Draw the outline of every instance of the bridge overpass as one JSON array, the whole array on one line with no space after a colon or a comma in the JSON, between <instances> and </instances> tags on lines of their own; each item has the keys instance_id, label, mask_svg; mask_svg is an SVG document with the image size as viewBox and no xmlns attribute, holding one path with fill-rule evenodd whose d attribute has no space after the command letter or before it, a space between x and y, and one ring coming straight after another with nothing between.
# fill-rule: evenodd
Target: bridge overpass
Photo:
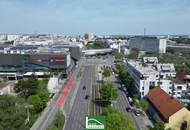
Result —
<instances>
[{"instance_id":1,"label":"bridge overpass","mask_svg":"<svg viewBox=\"0 0 190 130\"><path fill-rule=\"evenodd\" d=\"M105 54L112 53L112 49L108 48L109 49L94 49L84 50L81 52L85 53L83 54L87 56L99 54Z\"/></svg>"}]
</instances>

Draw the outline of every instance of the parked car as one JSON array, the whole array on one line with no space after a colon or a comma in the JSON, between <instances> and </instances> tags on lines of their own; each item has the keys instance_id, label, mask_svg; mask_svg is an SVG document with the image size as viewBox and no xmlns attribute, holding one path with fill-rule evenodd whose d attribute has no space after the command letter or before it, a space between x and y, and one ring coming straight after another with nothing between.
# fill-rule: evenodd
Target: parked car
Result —
<instances>
[{"instance_id":1,"label":"parked car","mask_svg":"<svg viewBox=\"0 0 190 130\"><path fill-rule=\"evenodd\" d=\"M89 95L86 95L85 98L87 101L89 99Z\"/></svg>"},{"instance_id":2,"label":"parked car","mask_svg":"<svg viewBox=\"0 0 190 130\"><path fill-rule=\"evenodd\" d=\"M126 108L127 112L132 112L133 111L132 108L128 107Z\"/></svg>"},{"instance_id":3,"label":"parked car","mask_svg":"<svg viewBox=\"0 0 190 130\"><path fill-rule=\"evenodd\" d=\"M136 116L140 116L141 115L139 110L135 110L134 113Z\"/></svg>"}]
</instances>

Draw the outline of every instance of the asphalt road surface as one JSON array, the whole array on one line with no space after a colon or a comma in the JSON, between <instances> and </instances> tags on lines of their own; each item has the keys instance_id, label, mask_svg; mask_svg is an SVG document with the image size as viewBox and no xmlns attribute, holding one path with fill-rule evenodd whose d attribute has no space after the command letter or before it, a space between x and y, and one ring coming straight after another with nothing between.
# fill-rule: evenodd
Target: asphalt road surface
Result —
<instances>
[{"instance_id":1,"label":"asphalt road surface","mask_svg":"<svg viewBox=\"0 0 190 130\"><path fill-rule=\"evenodd\" d=\"M116 102L116 103L113 104L115 108L117 108L120 112L128 114L130 118L131 118L133 123L134 123L136 130L147 130L147 128L144 123L141 117L137 117L134 113L128 113L126 110L127 107L130 107L130 105L127 98L125 93L121 90L120 89L118 90L119 94L118 98ZM121 87L121 85L119 84L115 84L119 87Z\"/></svg>"},{"instance_id":2,"label":"asphalt road surface","mask_svg":"<svg viewBox=\"0 0 190 130\"><path fill-rule=\"evenodd\" d=\"M74 103L71 110L70 114L66 119L64 130L84 130L85 126L85 115L89 114L88 113L88 107L90 99L85 99L86 94L87 95L90 95L92 86L92 81L95 75L95 66L89 65L91 66L85 66L84 72L83 72L81 81L78 89ZM83 86L86 86L86 89L84 90L83 91Z\"/></svg>"}]
</instances>

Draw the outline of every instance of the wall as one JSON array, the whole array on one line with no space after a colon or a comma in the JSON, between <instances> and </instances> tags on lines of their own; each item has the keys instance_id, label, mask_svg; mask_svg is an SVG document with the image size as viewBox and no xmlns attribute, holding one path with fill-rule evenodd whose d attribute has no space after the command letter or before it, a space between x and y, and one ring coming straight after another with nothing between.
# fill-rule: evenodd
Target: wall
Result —
<instances>
[{"instance_id":1,"label":"wall","mask_svg":"<svg viewBox=\"0 0 190 130\"><path fill-rule=\"evenodd\" d=\"M175 130L180 130L181 124L182 122L187 121L188 122L188 126L187 130L190 130L190 111L188 111L185 107L183 108L171 116L169 118L169 123L167 123L165 124L166 128L167 130L167 128L171 128Z\"/></svg>"}]
</instances>

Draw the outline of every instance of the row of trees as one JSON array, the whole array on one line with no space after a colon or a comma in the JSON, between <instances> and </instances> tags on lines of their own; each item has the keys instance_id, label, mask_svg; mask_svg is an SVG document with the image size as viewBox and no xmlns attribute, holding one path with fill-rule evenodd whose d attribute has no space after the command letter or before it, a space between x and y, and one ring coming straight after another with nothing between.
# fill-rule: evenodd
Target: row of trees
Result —
<instances>
[{"instance_id":1,"label":"row of trees","mask_svg":"<svg viewBox=\"0 0 190 130\"><path fill-rule=\"evenodd\" d=\"M117 72L121 81L125 84L125 86L131 87L133 83L133 79L128 72L125 67L125 66L121 64L117 64L116 66Z\"/></svg>"}]
</instances>

